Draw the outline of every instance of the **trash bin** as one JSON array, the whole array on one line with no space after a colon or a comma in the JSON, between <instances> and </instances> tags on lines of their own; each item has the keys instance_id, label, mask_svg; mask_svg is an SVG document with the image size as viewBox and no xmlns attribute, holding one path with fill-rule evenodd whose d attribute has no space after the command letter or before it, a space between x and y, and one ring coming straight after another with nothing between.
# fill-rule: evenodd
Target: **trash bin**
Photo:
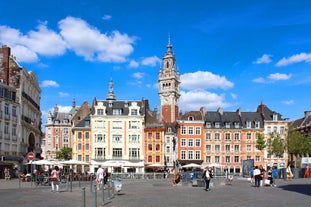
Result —
<instances>
[{"instance_id":1,"label":"trash bin","mask_svg":"<svg viewBox=\"0 0 311 207\"><path fill-rule=\"evenodd\" d=\"M115 178L117 179L113 179L112 181L114 185L114 188L115 192L120 192L122 188L122 180L119 178Z\"/></svg>"}]
</instances>

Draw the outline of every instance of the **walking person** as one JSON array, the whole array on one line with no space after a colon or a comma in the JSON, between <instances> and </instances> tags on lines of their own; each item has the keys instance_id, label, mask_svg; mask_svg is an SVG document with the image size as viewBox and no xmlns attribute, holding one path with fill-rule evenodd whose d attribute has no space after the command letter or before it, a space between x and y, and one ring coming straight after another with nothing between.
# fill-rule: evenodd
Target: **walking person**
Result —
<instances>
[{"instance_id":1,"label":"walking person","mask_svg":"<svg viewBox=\"0 0 311 207\"><path fill-rule=\"evenodd\" d=\"M51 173L51 177L50 178L51 182L52 192L55 192L55 188L56 188L56 192L59 192L59 185L60 179L59 174L60 176L60 171L58 166L55 166Z\"/></svg>"},{"instance_id":2,"label":"walking person","mask_svg":"<svg viewBox=\"0 0 311 207\"><path fill-rule=\"evenodd\" d=\"M204 179L205 183L205 190L208 191L210 186L210 181L212 177L213 179L213 173L211 168L210 167L206 169L203 173L202 178Z\"/></svg>"},{"instance_id":3,"label":"walking person","mask_svg":"<svg viewBox=\"0 0 311 207\"><path fill-rule=\"evenodd\" d=\"M101 185L102 183L103 185L104 175L104 170L101 166L100 164L99 167L96 173L97 190L99 190Z\"/></svg>"},{"instance_id":4,"label":"walking person","mask_svg":"<svg viewBox=\"0 0 311 207\"><path fill-rule=\"evenodd\" d=\"M272 168L272 172L271 170L272 174L272 186L276 187L277 172L277 170L275 166L273 167Z\"/></svg>"},{"instance_id":5,"label":"walking person","mask_svg":"<svg viewBox=\"0 0 311 207\"><path fill-rule=\"evenodd\" d=\"M255 166L255 168L253 172L254 173L255 183L255 187L260 187L261 176L261 172L259 168L257 167L259 166Z\"/></svg>"}]
</instances>

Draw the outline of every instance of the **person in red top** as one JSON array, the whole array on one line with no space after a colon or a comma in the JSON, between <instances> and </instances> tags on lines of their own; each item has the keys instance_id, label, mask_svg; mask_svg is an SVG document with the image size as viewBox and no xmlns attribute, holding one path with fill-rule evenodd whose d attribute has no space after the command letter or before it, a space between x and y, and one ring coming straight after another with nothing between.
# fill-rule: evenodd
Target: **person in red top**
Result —
<instances>
[{"instance_id":1,"label":"person in red top","mask_svg":"<svg viewBox=\"0 0 311 207\"><path fill-rule=\"evenodd\" d=\"M60 171L58 167L59 166L55 166L51 173L51 178L50 176L51 182L52 192L55 192L55 186L56 188L56 192L59 192L59 179Z\"/></svg>"}]
</instances>

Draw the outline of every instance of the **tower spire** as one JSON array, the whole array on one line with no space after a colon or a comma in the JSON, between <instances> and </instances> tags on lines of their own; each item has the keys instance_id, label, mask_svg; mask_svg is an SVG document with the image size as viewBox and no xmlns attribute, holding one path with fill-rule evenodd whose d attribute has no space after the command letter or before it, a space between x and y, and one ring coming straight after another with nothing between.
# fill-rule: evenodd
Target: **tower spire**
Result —
<instances>
[{"instance_id":1,"label":"tower spire","mask_svg":"<svg viewBox=\"0 0 311 207\"><path fill-rule=\"evenodd\" d=\"M106 100L116 100L116 99L113 89L114 84L113 83L112 77L111 76L109 83L109 89Z\"/></svg>"}]
</instances>

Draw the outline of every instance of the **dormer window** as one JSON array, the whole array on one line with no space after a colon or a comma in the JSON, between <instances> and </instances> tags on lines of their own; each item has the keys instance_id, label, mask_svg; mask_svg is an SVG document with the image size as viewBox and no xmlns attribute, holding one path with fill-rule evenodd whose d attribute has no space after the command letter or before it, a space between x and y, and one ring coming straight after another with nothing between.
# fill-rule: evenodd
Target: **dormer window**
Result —
<instances>
[{"instance_id":1,"label":"dormer window","mask_svg":"<svg viewBox=\"0 0 311 207\"><path fill-rule=\"evenodd\" d=\"M194 117L193 116L189 116L188 119L189 121L193 121L194 119Z\"/></svg>"},{"instance_id":2,"label":"dormer window","mask_svg":"<svg viewBox=\"0 0 311 207\"><path fill-rule=\"evenodd\" d=\"M113 109L113 115L122 115L122 109Z\"/></svg>"},{"instance_id":3,"label":"dormer window","mask_svg":"<svg viewBox=\"0 0 311 207\"><path fill-rule=\"evenodd\" d=\"M138 115L138 110L136 109L131 109L131 115Z\"/></svg>"},{"instance_id":4,"label":"dormer window","mask_svg":"<svg viewBox=\"0 0 311 207\"><path fill-rule=\"evenodd\" d=\"M277 121L278 119L278 118L277 114L273 114L273 121Z\"/></svg>"},{"instance_id":5,"label":"dormer window","mask_svg":"<svg viewBox=\"0 0 311 207\"><path fill-rule=\"evenodd\" d=\"M215 128L220 128L220 123L219 122L215 122Z\"/></svg>"},{"instance_id":6,"label":"dormer window","mask_svg":"<svg viewBox=\"0 0 311 207\"><path fill-rule=\"evenodd\" d=\"M246 128L251 128L251 121L246 121Z\"/></svg>"},{"instance_id":7,"label":"dormer window","mask_svg":"<svg viewBox=\"0 0 311 207\"><path fill-rule=\"evenodd\" d=\"M210 122L206 122L205 127L207 128L211 128L211 123Z\"/></svg>"},{"instance_id":8,"label":"dormer window","mask_svg":"<svg viewBox=\"0 0 311 207\"><path fill-rule=\"evenodd\" d=\"M239 127L239 122L235 122L234 124L235 128L239 128L240 126Z\"/></svg>"},{"instance_id":9,"label":"dormer window","mask_svg":"<svg viewBox=\"0 0 311 207\"><path fill-rule=\"evenodd\" d=\"M225 125L226 128L230 128L230 122L226 122Z\"/></svg>"}]
</instances>

